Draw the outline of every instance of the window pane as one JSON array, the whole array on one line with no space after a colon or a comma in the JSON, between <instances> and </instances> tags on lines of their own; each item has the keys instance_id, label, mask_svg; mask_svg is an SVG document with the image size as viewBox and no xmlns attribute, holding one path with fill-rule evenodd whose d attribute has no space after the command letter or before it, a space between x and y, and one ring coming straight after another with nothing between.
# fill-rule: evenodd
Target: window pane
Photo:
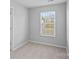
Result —
<instances>
[{"instance_id":1,"label":"window pane","mask_svg":"<svg viewBox=\"0 0 79 59\"><path fill-rule=\"evenodd\" d=\"M41 26L41 30L40 31L41 35L47 36L51 36L55 37L55 11L49 11L47 12L41 12L40 15Z\"/></svg>"}]
</instances>

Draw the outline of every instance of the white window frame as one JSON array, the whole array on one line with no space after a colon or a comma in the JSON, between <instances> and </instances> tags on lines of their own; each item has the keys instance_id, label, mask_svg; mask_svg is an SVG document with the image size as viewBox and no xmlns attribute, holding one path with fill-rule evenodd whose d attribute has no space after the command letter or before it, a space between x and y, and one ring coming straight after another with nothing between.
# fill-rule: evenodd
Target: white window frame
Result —
<instances>
[{"instance_id":1,"label":"white window frame","mask_svg":"<svg viewBox=\"0 0 79 59\"><path fill-rule=\"evenodd\" d=\"M56 37L56 12L54 11L43 11L41 12L40 13L40 36L45 36ZM50 35L46 35L42 33L42 29L41 20L41 13L43 13L44 12L55 12L54 21L54 34Z\"/></svg>"}]
</instances>

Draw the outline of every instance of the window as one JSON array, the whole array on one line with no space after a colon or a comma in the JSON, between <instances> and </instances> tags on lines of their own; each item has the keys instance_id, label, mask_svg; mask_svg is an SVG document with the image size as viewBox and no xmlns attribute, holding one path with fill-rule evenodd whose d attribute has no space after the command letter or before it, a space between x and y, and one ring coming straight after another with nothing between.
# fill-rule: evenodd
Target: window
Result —
<instances>
[{"instance_id":1,"label":"window","mask_svg":"<svg viewBox=\"0 0 79 59\"><path fill-rule=\"evenodd\" d=\"M41 24L40 28L40 32L41 36L50 36L55 37L55 19L56 21L55 16L55 11L49 11L45 12L41 12L40 15L40 26Z\"/></svg>"}]
</instances>

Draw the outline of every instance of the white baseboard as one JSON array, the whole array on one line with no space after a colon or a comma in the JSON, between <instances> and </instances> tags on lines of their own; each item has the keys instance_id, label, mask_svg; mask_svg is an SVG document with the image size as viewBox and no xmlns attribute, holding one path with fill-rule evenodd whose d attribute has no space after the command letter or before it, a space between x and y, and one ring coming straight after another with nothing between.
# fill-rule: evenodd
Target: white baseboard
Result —
<instances>
[{"instance_id":1,"label":"white baseboard","mask_svg":"<svg viewBox=\"0 0 79 59\"><path fill-rule=\"evenodd\" d=\"M51 46L53 46L63 48L67 48L64 46L62 46L54 44L42 42L32 41L33 40L30 40L26 41L20 44L11 50L14 51L20 48L29 42L40 44Z\"/></svg>"},{"instance_id":2,"label":"white baseboard","mask_svg":"<svg viewBox=\"0 0 79 59\"><path fill-rule=\"evenodd\" d=\"M62 48L67 48L64 46L62 46L54 44L42 42L40 42L29 40L29 42L40 44L51 46L59 47Z\"/></svg>"},{"instance_id":3,"label":"white baseboard","mask_svg":"<svg viewBox=\"0 0 79 59\"><path fill-rule=\"evenodd\" d=\"M14 51L20 48L29 42L27 41L24 42L20 44L11 50Z\"/></svg>"}]
</instances>

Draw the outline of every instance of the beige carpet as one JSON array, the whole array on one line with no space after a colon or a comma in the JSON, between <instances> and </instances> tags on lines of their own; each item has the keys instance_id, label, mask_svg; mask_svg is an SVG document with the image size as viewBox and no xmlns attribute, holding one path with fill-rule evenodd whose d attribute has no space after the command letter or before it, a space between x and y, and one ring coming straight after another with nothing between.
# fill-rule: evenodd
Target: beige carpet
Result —
<instances>
[{"instance_id":1,"label":"beige carpet","mask_svg":"<svg viewBox=\"0 0 79 59\"><path fill-rule=\"evenodd\" d=\"M11 52L11 59L68 59L67 53L66 50L67 49L55 47L53 46L54 47L50 46L42 45L40 44L30 43L28 44L13 52Z\"/></svg>"}]
</instances>

